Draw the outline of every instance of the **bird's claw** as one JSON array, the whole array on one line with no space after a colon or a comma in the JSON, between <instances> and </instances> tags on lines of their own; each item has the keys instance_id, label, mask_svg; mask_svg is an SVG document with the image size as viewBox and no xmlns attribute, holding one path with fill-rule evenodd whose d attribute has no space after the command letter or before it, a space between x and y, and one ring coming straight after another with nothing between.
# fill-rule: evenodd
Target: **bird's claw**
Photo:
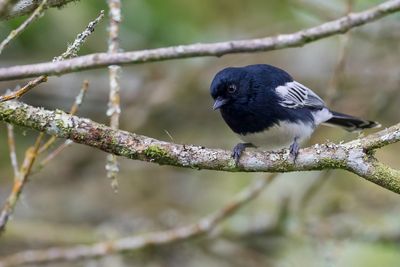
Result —
<instances>
[{"instance_id":1,"label":"bird's claw","mask_svg":"<svg viewBox=\"0 0 400 267\"><path fill-rule=\"evenodd\" d=\"M252 146L251 144L247 143L239 143L233 148L231 156L235 161L235 163L236 167L239 163L240 158L242 154L245 150L247 147Z\"/></svg>"},{"instance_id":2,"label":"bird's claw","mask_svg":"<svg viewBox=\"0 0 400 267\"><path fill-rule=\"evenodd\" d=\"M299 153L299 151L300 147L297 141L297 137L292 144L291 144L289 148L290 156L292 156L294 160L294 162L295 162Z\"/></svg>"}]
</instances>

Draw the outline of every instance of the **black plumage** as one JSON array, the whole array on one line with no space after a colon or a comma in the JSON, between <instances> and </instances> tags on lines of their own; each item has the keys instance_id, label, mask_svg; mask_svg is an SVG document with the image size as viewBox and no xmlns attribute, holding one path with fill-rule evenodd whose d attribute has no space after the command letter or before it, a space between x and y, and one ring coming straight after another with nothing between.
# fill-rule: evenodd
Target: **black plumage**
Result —
<instances>
[{"instance_id":1,"label":"black plumage","mask_svg":"<svg viewBox=\"0 0 400 267\"><path fill-rule=\"evenodd\" d=\"M210 91L211 95L215 101L213 109L219 109L223 118L230 128L242 138L246 143L236 146L233 155L237 161L246 146L265 146L271 148L281 148L291 143L291 152L296 158L298 151L298 142L307 139L319 124L324 123L342 127L350 131L365 129L380 126L375 122L361 119L341 113L329 110L322 99L311 90L293 79L287 72L274 66L262 64L243 67L233 67L224 69L217 73L211 84Z\"/></svg>"}]
</instances>

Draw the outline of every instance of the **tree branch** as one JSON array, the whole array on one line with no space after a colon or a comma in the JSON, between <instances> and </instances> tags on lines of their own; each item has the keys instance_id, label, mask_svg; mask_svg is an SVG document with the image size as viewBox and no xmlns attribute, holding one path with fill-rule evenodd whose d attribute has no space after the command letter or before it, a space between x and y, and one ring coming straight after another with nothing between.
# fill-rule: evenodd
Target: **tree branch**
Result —
<instances>
[{"instance_id":1,"label":"tree branch","mask_svg":"<svg viewBox=\"0 0 400 267\"><path fill-rule=\"evenodd\" d=\"M118 253L142 249L157 245L164 245L186 240L210 233L219 224L239 210L242 207L258 196L262 191L277 175L273 174L267 177L258 179L254 181L240 192L228 203L218 210L195 223L169 230L156 232L109 241L83 246L85 245L76 246L68 248L52 248L45 250L34 250L17 253L0 259L0 267L18 266L24 264L33 264L46 263L58 261L68 261L105 256L114 253Z\"/></svg>"},{"instance_id":2,"label":"tree branch","mask_svg":"<svg viewBox=\"0 0 400 267\"><path fill-rule=\"evenodd\" d=\"M324 144L302 149L295 163L286 150L275 152L245 152L238 167L235 165L229 151L218 149L210 149L200 146L175 144L128 132L114 129L87 119L69 115L60 110L52 111L34 107L15 101L0 103L0 120L40 131L52 135L97 148L106 152L132 159L179 167L236 172L240 171L249 172L286 172L331 169L343 169L354 173L393 192L400 193L400 172L380 163L372 154L373 150L400 140L400 123L374 134L343 144Z\"/></svg>"},{"instance_id":3,"label":"tree branch","mask_svg":"<svg viewBox=\"0 0 400 267\"><path fill-rule=\"evenodd\" d=\"M255 52L275 50L284 48L301 46L311 42L337 34L345 33L351 29L373 21L400 10L400 0L390 0L362 12L349 14L336 20L290 34L283 34L271 37L214 43L195 44L129 52L112 54L108 53L102 53L92 54L60 62L44 63L16 66L5 68L0 68L0 81L31 77L41 75L59 75L83 70L99 68L111 65L115 65L141 63L191 57L214 56L220 56L233 53Z\"/></svg>"},{"instance_id":4,"label":"tree branch","mask_svg":"<svg viewBox=\"0 0 400 267\"><path fill-rule=\"evenodd\" d=\"M0 13L0 20L2 20L14 18L20 16L26 15L31 13L39 6L40 2L41 1L33 0L15 0L12 2L15 2L10 9L6 10L3 11L5 12ZM51 7L61 7L71 2L80 1L78 0L48 0L48 3L46 4L46 8Z\"/></svg>"},{"instance_id":5,"label":"tree branch","mask_svg":"<svg viewBox=\"0 0 400 267\"><path fill-rule=\"evenodd\" d=\"M4 48L9 44L11 40L15 38L20 34L31 24L37 19L41 17L45 9L46 4L48 0L43 0L40 5L36 8L29 18L24 21L19 27L14 30L12 30L8 36L0 43L0 54L1 54Z\"/></svg>"}]
</instances>

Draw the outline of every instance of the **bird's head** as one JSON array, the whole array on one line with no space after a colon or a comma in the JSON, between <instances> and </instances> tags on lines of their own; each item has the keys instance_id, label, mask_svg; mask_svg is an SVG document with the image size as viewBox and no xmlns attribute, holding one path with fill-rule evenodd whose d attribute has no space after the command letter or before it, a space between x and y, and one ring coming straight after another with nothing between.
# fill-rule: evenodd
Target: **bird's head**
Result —
<instances>
[{"instance_id":1,"label":"bird's head","mask_svg":"<svg viewBox=\"0 0 400 267\"><path fill-rule=\"evenodd\" d=\"M242 68L225 68L216 74L212 82L210 87L210 91L211 95L215 102L213 108L215 110L219 109L223 109L232 105L236 103L244 103L248 98L249 91L250 87L250 79L248 79L248 73Z\"/></svg>"}]
</instances>

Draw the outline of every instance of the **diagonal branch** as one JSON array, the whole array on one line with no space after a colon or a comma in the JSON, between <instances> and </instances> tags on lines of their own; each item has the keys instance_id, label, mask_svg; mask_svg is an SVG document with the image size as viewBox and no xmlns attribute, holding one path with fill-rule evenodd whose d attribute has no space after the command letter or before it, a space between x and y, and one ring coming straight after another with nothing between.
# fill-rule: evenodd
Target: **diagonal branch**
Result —
<instances>
[{"instance_id":1,"label":"diagonal branch","mask_svg":"<svg viewBox=\"0 0 400 267\"><path fill-rule=\"evenodd\" d=\"M29 18L24 21L19 27L14 30L12 30L8 36L0 43L0 54L1 54L3 50L11 41L11 40L15 38L20 34L31 24L43 14L47 1L48 0L43 0L40 5L36 8Z\"/></svg>"},{"instance_id":2,"label":"diagonal branch","mask_svg":"<svg viewBox=\"0 0 400 267\"><path fill-rule=\"evenodd\" d=\"M183 241L205 235L215 229L216 226L232 215L245 205L258 196L262 191L277 175L273 174L265 178L261 178L256 180L237 194L231 201L218 210L195 223L185 226L179 227L169 230L156 232L124 238L113 241L103 242L90 245L84 245L67 248L52 248L45 250L34 250L17 253L0 259L0 267L11 266L19 266L23 264L33 264L48 263L58 261L69 261L104 256L115 253L119 253L147 248L153 246L159 246Z\"/></svg>"},{"instance_id":3,"label":"diagonal branch","mask_svg":"<svg viewBox=\"0 0 400 267\"><path fill-rule=\"evenodd\" d=\"M0 2L1 3L1 1L6 2L13 2L12 8L8 9L7 9L2 12L0 11L0 21L2 20L9 19L29 14L35 10L39 5L39 1L35 0L0 0ZM65 5L70 2L80 1L78 0L49 0L47 4L46 3L46 8L51 7L61 7ZM1 4L0 4L0 9L1 11Z\"/></svg>"},{"instance_id":4,"label":"diagonal branch","mask_svg":"<svg viewBox=\"0 0 400 267\"><path fill-rule=\"evenodd\" d=\"M238 167L234 165L229 151L218 149L210 149L200 146L175 144L128 132L114 129L87 119L69 115L62 111L50 111L41 108L37 108L15 101L0 103L0 120L40 131L55 136L69 139L75 142L91 146L112 154L138 160L173 166L197 169L204 169L235 172L241 171L248 172L286 172L331 169L343 169L354 173L393 192L400 193L400 172L389 167L377 161L372 154L373 150L400 140L400 123L374 134L343 144L328 144L316 145L301 150L299 155L295 162L290 158L286 150L275 152L245 152Z\"/></svg>"},{"instance_id":5,"label":"diagonal branch","mask_svg":"<svg viewBox=\"0 0 400 267\"><path fill-rule=\"evenodd\" d=\"M214 43L201 43L146 50L112 54L106 53L102 53L92 54L67 60L60 62L53 62L16 66L4 68L0 68L0 81L31 77L41 75L58 75L90 69L105 67L111 65L118 65L150 62L182 58L210 56L220 56L233 53L256 52L275 50L290 47L297 47L324 38L337 34L343 34L351 29L374 21L400 10L400 0L390 0L362 12L356 13L351 13L341 18L310 28L289 34L283 34L271 37Z\"/></svg>"}]
</instances>

